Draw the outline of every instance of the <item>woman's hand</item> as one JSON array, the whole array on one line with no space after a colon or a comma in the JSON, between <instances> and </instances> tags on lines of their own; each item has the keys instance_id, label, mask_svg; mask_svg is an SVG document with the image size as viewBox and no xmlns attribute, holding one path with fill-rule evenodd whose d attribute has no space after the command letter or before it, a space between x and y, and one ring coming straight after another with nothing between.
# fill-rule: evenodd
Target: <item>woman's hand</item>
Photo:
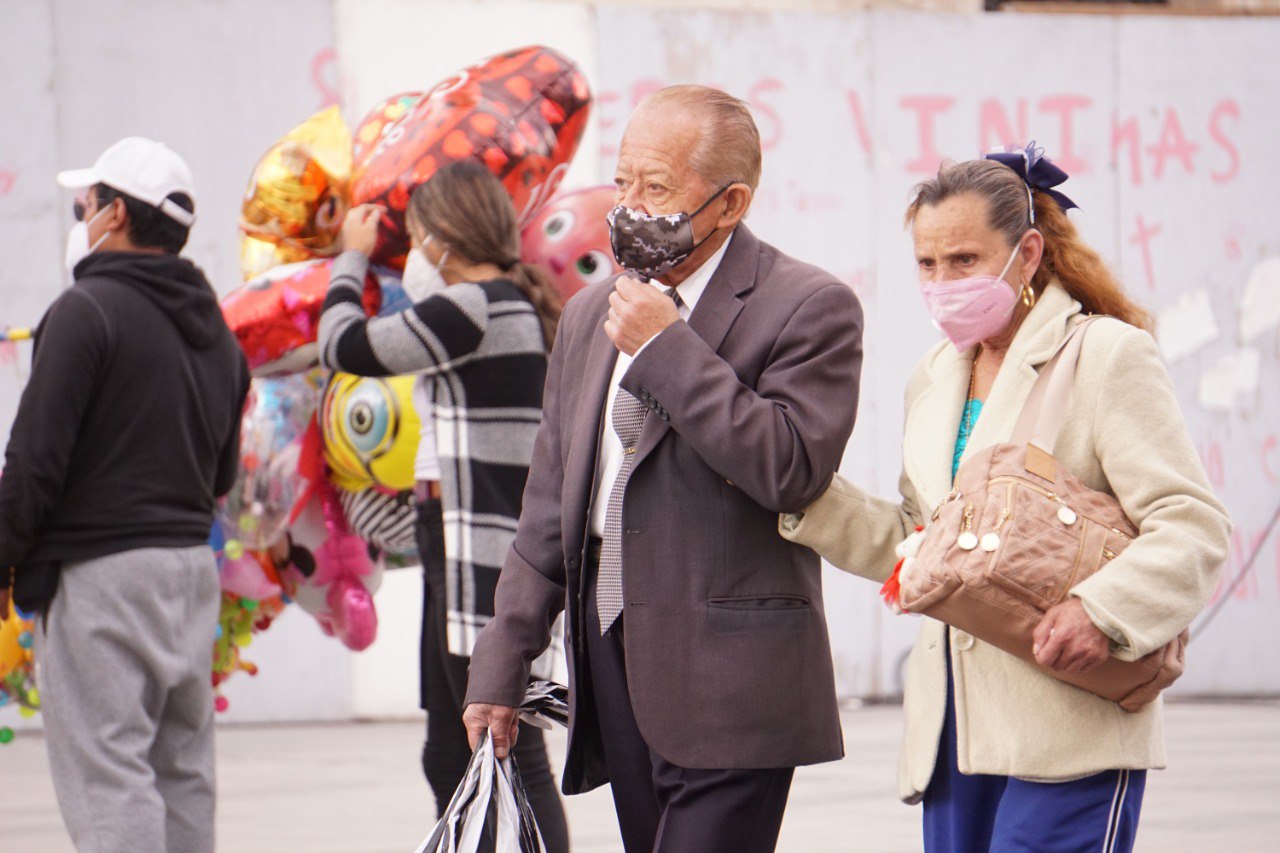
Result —
<instances>
[{"instance_id":1,"label":"woman's hand","mask_svg":"<svg viewBox=\"0 0 1280 853\"><path fill-rule=\"evenodd\" d=\"M381 206L373 204L365 204L352 208L346 215L342 229L343 249L360 251L367 256L371 254L377 241L377 230L384 210Z\"/></svg>"},{"instance_id":2,"label":"woman's hand","mask_svg":"<svg viewBox=\"0 0 1280 853\"><path fill-rule=\"evenodd\" d=\"M1038 663L1052 670L1074 674L1085 673L1102 664L1110 656L1110 639L1097 628L1089 617L1080 599L1069 597L1066 601L1048 610L1033 632L1033 653Z\"/></svg>"}]
</instances>

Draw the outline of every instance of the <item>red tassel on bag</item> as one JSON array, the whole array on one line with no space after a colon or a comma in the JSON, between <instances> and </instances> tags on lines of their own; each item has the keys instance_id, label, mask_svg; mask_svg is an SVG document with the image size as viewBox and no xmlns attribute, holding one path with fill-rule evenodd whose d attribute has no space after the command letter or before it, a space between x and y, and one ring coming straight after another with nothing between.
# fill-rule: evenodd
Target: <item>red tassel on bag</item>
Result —
<instances>
[{"instance_id":1,"label":"red tassel on bag","mask_svg":"<svg viewBox=\"0 0 1280 853\"><path fill-rule=\"evenodd\" d=\"M899 598L901 589L900 582L900 573L906 558L898 559L891 574L881 587L880 592L885 605L896 611L901 609Z\"/></svg>"},{"instance_id":2,"label":"red tassel on bag","mask_svg":"<svg viewBox=\"0 0 1280 853\"><path fill-rule=\"evenodd\" d=\"M901 574L908 559L913 559L917 554L922 536L923 526L916 525L914 533L896 547L895 552L899 557L891 574L881 587L880 593L886 606L900 615L906 612L900 602L901 586Z\"/></svg>"}]
</instances>

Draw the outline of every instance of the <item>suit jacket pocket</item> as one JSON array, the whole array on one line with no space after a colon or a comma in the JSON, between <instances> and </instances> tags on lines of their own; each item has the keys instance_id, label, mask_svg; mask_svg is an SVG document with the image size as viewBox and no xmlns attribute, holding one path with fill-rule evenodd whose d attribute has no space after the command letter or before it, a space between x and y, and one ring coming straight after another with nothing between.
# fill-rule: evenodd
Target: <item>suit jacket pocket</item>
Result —
<instances>
[{"instance_id":1,"label":"suit jacket pocket","mask_svg":"<svg viewBox=\"0 0 1280 853\"><path fill-rule=\"evenodd\" d=\"M811 606L807 598L790 595L774 595L707 599L708 628L718 633L777 632L801 631L811 623Z\"/></svg>"}]
</instances>

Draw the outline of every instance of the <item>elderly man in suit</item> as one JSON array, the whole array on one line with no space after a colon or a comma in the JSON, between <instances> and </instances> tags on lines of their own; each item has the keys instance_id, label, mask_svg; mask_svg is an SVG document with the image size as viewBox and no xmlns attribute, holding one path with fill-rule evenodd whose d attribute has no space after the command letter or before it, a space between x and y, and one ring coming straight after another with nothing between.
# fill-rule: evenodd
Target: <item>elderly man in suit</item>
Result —
<instances>
[{"instance_id":1,"label":"elderly man in suit","mask_svg":"<svg viewBox=\"0 0 1280 853\"><path fill-rule=\"evenodd\" d=\"M488 730L501 757L516 737L516 715L532 661L548 643L552 621L564 608L570 664L570 740L563 789L576 794L610 781L627 851L759 851L774 849L795 766L839 759L843 752L817 555L778 536L776 513L802 508L824 491L837 467L854 422L861 355L861 309L852 291L832 276L760 241L742 223L758 183L762 155L758 131L744 103L712 88L676 85L655 93L638 106L623 135L616 171L617 205L610 215L614 252L628 273L584 290L567 305L553 350L544 409L516 539L501 571L493 620L483 630L473 654L464 717L473 745Z\"/></svg>"}]
</instances>

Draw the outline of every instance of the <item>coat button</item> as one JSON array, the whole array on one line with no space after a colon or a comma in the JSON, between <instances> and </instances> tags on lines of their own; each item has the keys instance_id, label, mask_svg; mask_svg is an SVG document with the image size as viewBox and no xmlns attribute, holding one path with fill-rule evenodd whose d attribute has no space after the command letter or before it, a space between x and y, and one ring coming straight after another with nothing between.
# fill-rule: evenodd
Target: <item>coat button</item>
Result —
<instances>
[{"instance_id":1,"label":"coat button","mask_svg":"<svg viewBox=\"0 0 1280 853\"><path fill-rule=\"evenodd\" d=\"M971 634L954 628L952 637L954 646L960 651L967 651L974 647L975 639Z\"/></svg>"}]
</instances>

